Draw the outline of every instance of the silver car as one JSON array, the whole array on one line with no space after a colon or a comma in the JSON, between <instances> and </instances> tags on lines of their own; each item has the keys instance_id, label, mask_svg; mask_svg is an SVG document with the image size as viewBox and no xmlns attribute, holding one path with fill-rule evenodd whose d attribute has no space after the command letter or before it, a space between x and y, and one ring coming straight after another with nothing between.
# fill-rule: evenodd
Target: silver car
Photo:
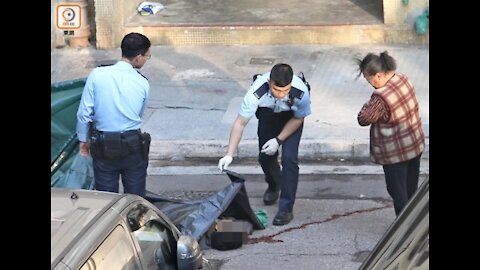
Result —
<instances>
[{"instance_id":1,"label":"silver car","mask_svg":"<svg viewBox=\"0 0 480 270\"><path fill-rule=\"evenodd\" d=\"M79 189L51 188L51 269L79 269L83 270L108 269L213 269L207 259L203 258L203 253L197 241L191 236L182 235L172 222L157 208L145 199L136 195L128 194L121 194Z\"/></svg>"}]
</instances>

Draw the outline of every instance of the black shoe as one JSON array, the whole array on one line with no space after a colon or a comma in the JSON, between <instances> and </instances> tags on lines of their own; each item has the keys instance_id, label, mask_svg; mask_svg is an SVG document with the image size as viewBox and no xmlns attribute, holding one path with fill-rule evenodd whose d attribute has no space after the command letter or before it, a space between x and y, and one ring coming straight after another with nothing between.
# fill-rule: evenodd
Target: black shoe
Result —
<instances>
[{"instance_id":1,"label":"black shoe","mask_svg":"<svg viewBox=\"0 0 480 270\"><path fill-rule=\"evenodd\" d=\"M275 203L279 197L279 191L271 191L267 189L264 194L263 199L263 201L265 205L271 205Z\"/></svg>"},{"instance_id":2,"label":"black shoe","mask_svg":"<svg viewBox=\"0 0 480 270\"><path fill-rule=\"evenodd\" d=\"M274 224L272 225L284 225L289 223L293 218L293 213L291 212L278 212L275 217L272 223Z\"/></svg>"}]
</instances>

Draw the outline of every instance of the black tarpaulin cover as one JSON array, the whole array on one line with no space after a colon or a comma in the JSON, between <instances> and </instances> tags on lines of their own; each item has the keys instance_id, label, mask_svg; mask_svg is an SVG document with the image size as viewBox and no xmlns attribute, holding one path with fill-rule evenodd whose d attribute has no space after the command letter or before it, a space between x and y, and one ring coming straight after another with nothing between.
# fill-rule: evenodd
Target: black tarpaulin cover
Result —
<instances>
[{"instance_id":1,"label":"black tarpaulin cover","mask_svg":"<svg viewBox=\"0 0 480 270\"><path fill-rule=\"evenodd\" d=\"M202 200L172 200L147 191L146 198L167 215L182 233L190 235L199 241L202 237L215 222L220 217L232 217L236 219L248 221L252 224L253 229L265 229L264 225L260 222L250 206L247 193L244 184L244 178L240 175L234 172L226 170L226 172L232 183L216 193Z\"/></svg>"}]
</instances>

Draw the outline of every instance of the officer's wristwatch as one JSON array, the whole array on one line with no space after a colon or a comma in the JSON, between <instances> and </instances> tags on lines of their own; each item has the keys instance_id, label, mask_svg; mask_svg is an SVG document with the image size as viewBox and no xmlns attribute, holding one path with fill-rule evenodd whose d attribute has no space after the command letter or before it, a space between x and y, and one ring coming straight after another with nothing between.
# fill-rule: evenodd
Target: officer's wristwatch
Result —
<instances>
[{"instance_id":1,"label":"officer's wristwatch","mask_svg":"<svg viewBox=\"0 0 480 270\"><path fill-rule=\"evenodd\" d=\"M278 144L281 145L282 145L283 141L281 140L277 137L275 138Z\"/></svg>"}]
</instances>

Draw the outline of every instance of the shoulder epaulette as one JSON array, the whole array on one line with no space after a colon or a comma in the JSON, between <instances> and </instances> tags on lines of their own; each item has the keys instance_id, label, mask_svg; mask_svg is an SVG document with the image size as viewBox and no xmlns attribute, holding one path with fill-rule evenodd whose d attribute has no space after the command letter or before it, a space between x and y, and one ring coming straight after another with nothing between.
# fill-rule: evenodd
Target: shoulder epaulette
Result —
<instances>
[{"instance_id":1,"label":"shoulder epaulette","mask_svg":"<svg viewBox=\"0 0 480 270\"><path fill-rule=\"evenodd\" d=\"M262 74L254 74L252 78L252 85L254 82L257 78L257 77L261 75Z\"/></svg>"},{"instance_id":2,"label":"shoulder epaulette","mask_svg":"<svg viewBox=\"0 0 480 270\"><path fill-rule=\"evenodd\" d=\"M266 82L261 86L253 93L257 99L259 99L268 92L269 88L268 83Z\"/></svg>"},{"instance_id":3,"label":"shoulder epaulette","mask_svg":"<svg viewBox=\"0 0 480 270\"><path fill-rule=\"evenodd\" d=\"M142 73L137 70L136 70L139 74L147 80L148 80L148 78L142 74Z\"/></svg>"},{"instance_id":4,"label":"shoulder epaulette","mask_svg":"<svg viewBox=\"0 0 480 270\"><path fill-rule=\"evenodd\" d=\"M291 89L289 93L290 96L294 98L302 99L302 98L304 94L304 92L294 87L291 87Z\"/></svg>"}]
</instances>

